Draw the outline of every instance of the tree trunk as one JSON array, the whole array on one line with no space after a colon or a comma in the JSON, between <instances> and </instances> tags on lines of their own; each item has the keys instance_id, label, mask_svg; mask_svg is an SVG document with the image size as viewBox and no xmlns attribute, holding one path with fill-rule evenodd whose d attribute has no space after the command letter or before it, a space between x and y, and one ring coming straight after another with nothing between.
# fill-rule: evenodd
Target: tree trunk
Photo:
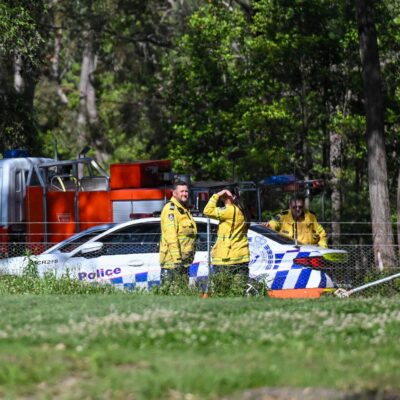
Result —
<instances>
[{"instance_id":1,"label":"tree trunk","mask_svg":"<svg viewBox=\"0 0 400 400\"><path fill-rule=\"evenodd\" d=\"M103 133L97 108L96 99L96 91L93 82L94 73L96 69L96 65L97 57L94 48L94 32L90 29L86 34L81 67L80 82L79 88L80 94L80 104L78 118L78 130L79 128L78 145L82 148L88 145L94 145L95 155L98 162L103 163L107 163L110 154L106 151L107 144L105 139Z\"/></svg>"},{"instance_id":2,"label":"tree trunk","mask_svg":"<svg viewBox=\"0 0 400 400\"><path fill-rule=\"evenodd\" d=\"M87 131L90 124L98 124L98 117L96 105L96 99L95 90L92 83L92 76L95 70L95 58L93 46L93 33L89 32L85 40L82 59L79 88L80 98L78 121L79 132L78 143L81 148L87 145L90 140Z\"/></svg>"},{"instance_id":3,"label":"tree trunk","mask_svg":"<svg viewBox=\"0 0 400 400\"><path fill-rule=\"evenodd\" d=\"M24 80L22 76L23 67L23 63L21 55L17 53L17 54L14 55L14 89L16 93L21 94L23 93L24 89Z\"/></svg>"},{"instance_id":4,"label":"tree trunk","mask_svg":"<svg viewBox=\"0 0 400 400\"><path fill-rule=\"evenodd\" d=\"M14 103L11 107L9 103L9 111L11 111L11 118L12 134L6 144L11 147L19 147L28 149L34 154L40 151L40 142L37 137L37 131L34 116L34 108L33 103L38 71L29 64L29 62L16 51L13 56L12 63L13 75L12 84L7 95L9 101Z\"/></svg>"},{"instance_id":5,"label":"tree trunk","mask_svg":"<svg viewBox=\"0 0 400 400\"><path fill-rule=\"evenodd\" d=\"M398 172L397 185L397 200L396 204L397 212L397 246L399 250L400 248L400 168Z\"/></svg>"},{"instance_id":6,"label":"tree trunk","mask_svg":"<svg viewBox=\"0 0 400 400\"><path fill-rule=\"evenodd\" d=\"M341 165L342 138L340 133L331 130L330 135L330 169L332 176L330 182L332 190L331 194L332 216L332 243L335 247L340 244L341 227L340 223L341 219L341 191L340 187Z\"/></svg>"},{"instance_id":7,"label":"tree trunk","mask_svg":"<svg viewBox=\"0 0 400 400\"><path fill-rule=\"evenodd\" d=\"M61 13L57 10L58 4L58 0L53 0L52 5L54 9L54 13L53 22L55 27L54 30L54 51L51 60L51 76L53 81L56 86L57 93L60 99L63 104L68 104L68 99L61 86L60 85L61 80L60 71L60 57L61 49L62 27L61 29L63 17Z\"/></svg>"},{"instance_id":8,"label":"tree trunk","mask_svg":"<svg viewBox=\"0 0 400 400\"><path fill-rule=\"evenodd\" d=\"M342 166L342 133L339 128L338 130L331 130L329 133L329 142L330 146L329 151L329 162L331 175L330 184L332 189L331 196L332 224L331 222L332 234L332 244L335 246L339 245L341 240L341 220L342 198L341 184ZM349 109L348 105L350 101L352 94L351 90L346 90L343 101L341 112L344 119L348 116ZM337 112L331 103L328 107L330 117L332 120Z\"/></svg>"},{"instance_id":9,"label":"tree trunk","mask_svg":"<svg viewBox=\"0 0 400 400\"><path fill-rule=\"evenodd\" d=\"M366 119L367 123L366 134L368 157L369 190L371 209L372 228L375 262L380 270L394 265L394 257L393 236L390 215L390 210L387 177L387 168L385 146L382 87L381 81L377 37L373 17L373 0L356 0L356 11L359 34L360 53L362 66L362 75L365 94Z\"/></svg>"}]
</instances>

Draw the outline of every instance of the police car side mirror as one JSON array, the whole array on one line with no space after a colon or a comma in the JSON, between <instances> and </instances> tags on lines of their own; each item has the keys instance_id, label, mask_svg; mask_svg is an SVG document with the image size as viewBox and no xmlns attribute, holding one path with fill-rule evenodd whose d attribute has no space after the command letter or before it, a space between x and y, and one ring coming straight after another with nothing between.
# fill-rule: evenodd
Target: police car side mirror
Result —
<instances>
[{"instance_id":1,"label":"police car side mirror","mask_svg":"<svg viewBox=\"0 0 400 400\"><path fill-rule=\"evenodd\" d=\"M100 242L88 242L90 243L86 243L82 246L81 251L82 254L87 254L99 251L103 248L104 244Z\"/></svg>"}]
</instances>

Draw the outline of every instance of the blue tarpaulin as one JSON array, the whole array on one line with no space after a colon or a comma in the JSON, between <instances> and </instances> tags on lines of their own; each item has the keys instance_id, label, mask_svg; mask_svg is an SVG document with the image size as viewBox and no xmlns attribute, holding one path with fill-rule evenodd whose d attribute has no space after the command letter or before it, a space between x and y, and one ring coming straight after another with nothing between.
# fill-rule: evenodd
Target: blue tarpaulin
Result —
<instances>
[{"instance_id":1,"label":"blue tarpaulin","mask_svg":"<svg viewBox=\"0 0 400 400\"><path fill-rule=\"evenodd\" d=\"M14 158L29 157L29 153L26 150L22 149L9 149L4 151L3 156L5 158Z\"/></svg>"},{"instance_id":2,"label":"blue tarpaulin","mask_svg":"<svg viewBox=\"0 0 400 400\"><path fill-rule=\"evenodd\" d=\"M295 175L274 175L276 176L271 176L260 181L259 183L263 185L284 185L297 182L299 181L296 177Z\"/></svg>"}]
</instances>

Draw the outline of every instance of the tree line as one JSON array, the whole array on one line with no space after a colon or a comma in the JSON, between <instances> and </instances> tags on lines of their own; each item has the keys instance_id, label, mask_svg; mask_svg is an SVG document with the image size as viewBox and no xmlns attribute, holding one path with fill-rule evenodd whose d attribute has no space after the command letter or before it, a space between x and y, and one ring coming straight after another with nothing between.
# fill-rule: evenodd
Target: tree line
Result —
<instances>
[{"instance_id":1,"label":"tree line","mask_svg":"<svg viewBox=\"0 0 400 400\"><path fill-rule=\"evenodd\" d=\"M168 0L37 0L8 0L0 4L0 150L22 146L35 155L53 155L55 144L61 157L74 157L86 144L92 148L93 156L103 164L141 159L171 158L176 171L192 174L195 179L228 179L232 174L231 154L240 154L234 165L234 173L237 179L257 181L270 175L292 173L304 179L323 178L329 183L327 193L331 201L325 217L331 222L332 238L341 238L341 220L370 222L377 262L392 266L395 258L393 225L400 217L399 119L400 5L396 0Z\"/></svg>"}]
</instances>

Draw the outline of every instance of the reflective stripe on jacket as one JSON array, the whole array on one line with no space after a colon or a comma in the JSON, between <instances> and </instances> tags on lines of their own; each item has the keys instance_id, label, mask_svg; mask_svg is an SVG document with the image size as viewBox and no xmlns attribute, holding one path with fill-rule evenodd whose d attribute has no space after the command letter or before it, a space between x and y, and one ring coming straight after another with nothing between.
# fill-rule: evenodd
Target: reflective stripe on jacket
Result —
<instances>
[{"instance_id":1,"label":"reflective stripe on jacket","mask_svg":"<svg viewBox=\"0 0 400 400\"><path fill-rule=\"evenodd\" d=\"M309 211L305 211L304 220L296 223L292 215L291 210L288 210L278 215L269 222L269 226L274 230L286 236L295 240L296 238L300 244L317 244L322 247L328 247L327 242L327 236L325 230L318 222L314 214Z\"/></svg>"},{"instance_id":2,"label":"reflective stripe on jacket","mask_svg":"<svg viewBox=\"0 0 400 400\"><path fill-rule=\"evenodd\" d=\"M162 268L175 268L177 264L182 264L187 267L193 262L195 251L195 245L197 233L197 229L196 224L188 208L183 205L173 197L164 206L161 213L161 231L160 254L160 264Z\"/></svg>"},{"instance_id":3,"label":"reflective stripe on jacket","mask_svg":"<svg viewBox=\"0 0 400 400\"><path fill-rule=\"evenodd\" d=\"M215 265L233 265L247 263L249 262L249 251L247 234L248 228L243 214L239 207L233 204L228 205L224 207L217 207L217 203L219 199L218 194L214 194L208 202L203 212L206 216L218 219L220 222L218 227L217 238L216 242L212 250L212 263Z\"/></svg>"}]
</instances>

